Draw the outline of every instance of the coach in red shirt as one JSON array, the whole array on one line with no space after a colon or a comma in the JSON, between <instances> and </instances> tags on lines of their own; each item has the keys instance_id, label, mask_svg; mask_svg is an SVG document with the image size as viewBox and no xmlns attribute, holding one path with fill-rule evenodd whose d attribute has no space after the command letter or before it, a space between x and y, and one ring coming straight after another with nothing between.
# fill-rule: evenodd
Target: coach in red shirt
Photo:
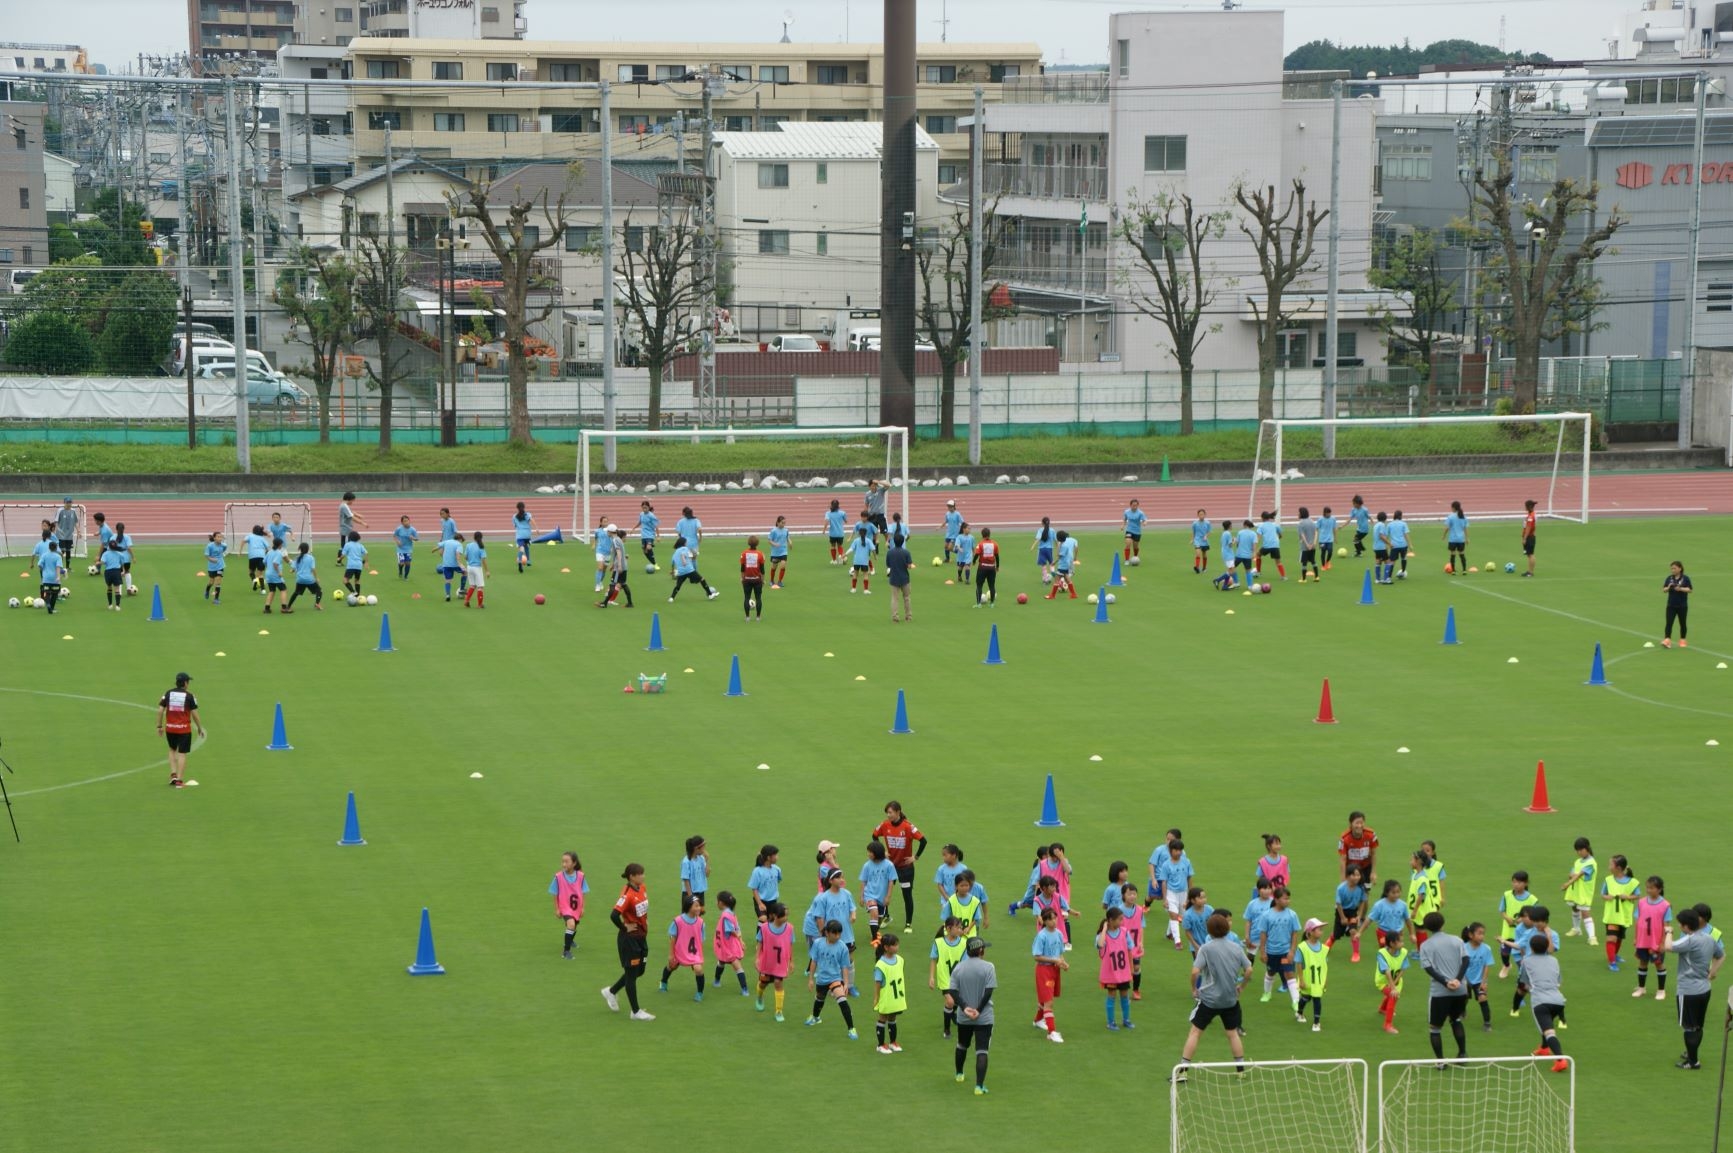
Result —
<instances>
[{"instance_id":1,"label":"coach in red shirt","mask_svg":"<svg viewBox=\"0 0 1733 1153\"><path fill-rule=\"evenodd\" d=\"M885 819L871 832L871 837L885 847L886 859L895 866L905 908L904 933L912 930L914 906L912 889L916 862L927 846L927 840L923 833L907 819L899 802L893 799L884 807Z\"/></svg>"}]
</instances>

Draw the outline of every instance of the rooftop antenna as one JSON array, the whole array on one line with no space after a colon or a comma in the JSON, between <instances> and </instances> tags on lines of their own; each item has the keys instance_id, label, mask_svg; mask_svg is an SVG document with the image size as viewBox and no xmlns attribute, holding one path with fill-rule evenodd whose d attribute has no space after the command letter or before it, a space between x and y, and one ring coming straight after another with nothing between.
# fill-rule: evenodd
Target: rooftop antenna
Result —
<instances>
[{"instance_id":1,"label":"rooftop antenna","mask_svg":"<svg viewBox=\"0 0 1733 1153\"><path fill-rule=\"evenodd\" d=\"M1506 17L1501 14L1499 22L1499 30L1498 47L1500 55L1503 56L1507 53L1506 44Z\"/></svg>"},{"instance_id":2,"label":"rooftop antenna","mask_svg":"<svg viewBox=\"0 0 1733 1153\"><path fill-rule=\"evenodd\" d=\"M782 20L782 34L780 43L792 43L789 34L789 29L795 21L795 13L790 9L785 9Z\"/></svg>"},{"instance_id":3,"label":"rooftop antenna","mask_svg":"<svg viewBox=\"0 0 1733 1153\"><path fill-rule=\"evenodd\" d=\"M941 42L948 42L948 0L941 0L941 16L937 21L941 26Z\"/></svg>"}]
</instances>

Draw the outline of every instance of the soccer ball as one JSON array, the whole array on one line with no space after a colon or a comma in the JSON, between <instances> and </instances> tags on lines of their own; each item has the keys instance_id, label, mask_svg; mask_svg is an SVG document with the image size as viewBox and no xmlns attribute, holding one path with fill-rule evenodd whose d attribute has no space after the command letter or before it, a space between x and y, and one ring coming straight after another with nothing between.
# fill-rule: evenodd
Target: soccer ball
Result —
<instances>
[{"instance_id":1,"label":"soccer ball","mask_svg":"<svg viewBox=\"0 0 1733 1153\"><path fill-rule=\"evenodd\" d=\"M545 604L546 599L543 594L536 594L533 599L535 604L540 605Z\"/></svg>"},{"instance_id":2,"label":"soccer ball","mask_svg":"<svg viewBox=\"0 0 1733 1153\"><path fill-rule=\"evenodd\" d=\"M1141 556L1137 555L1132 557L1128 562L1130 566L1135 567L1141 565Z\"/></svg>"},{"instance_id":3,"label":"soccer ball","mask_svg":"<svg viewBox=\"0 0 1733 1153\"><path fill-rule=\"evenodd\" d=\"M48 603L45 598L38 597L33 600L31 607L43 609L47 608Z\"/></svg>"},{"instance_id":4,"label":"soccer ball","mask_svg":"<svg viewBox=\"0 0 1733 1153\"><path fill-rule=\"evenodd\" d=\"M1107 593L1105 599L1108 604L1115 604L1117 599L1116 594Z\"/></svg>"},{"instance_id":5,"label":"soccer ball","mask_svg":"<svg viewBox=\"0 0 1733 1153\"><path fill-rule=\"evenodd\" d=\"M14 598L9 598L8 607L14 609L19 608L21 603L19 598L13 597Z\"/></svg>"},{"instance_id":6,"label":"soccer ball","mask_svg":"<svg viewBox=\"0 0 1733 1153\"><path fill-rule=\"evenodd\" d=\"M1098 603L1098 594L1092 594L1094 593L1088 595L1087 600L1091 605Z\"/></svg>"},{"instance_id":7,"label":"soccer ball","mask_svg":"<svg viewBox=\"0 0 1733 1153\"><path fill-rule=\"evenodd\" d=\"M129 585L126 590L126 596L138 596L138 586L134 585Z\"/></svg>"},{"instance_id":8,"label":"soccer ball","mask_svg":"<svg viewBox=\"0 0 1733 1153\"><path fill-rule=\"evenodd\" d=\"M1049 571L1042 574L1042 580L1043 584L1050 584L1053 579L1053 573Z\"/></svg>"},{"instance_id":9,"label":"soccer ball","mask_svg":"<svg viewBox=\"0 0 1733 1153\"><path fill-rule=\"evenodd\" d=\"M65 600L70 598L70 589L66 588L62 588L59 594L59 599Z\"/></svg>"},{"instance_id":10,"label":"soccer ball","mask_svg":"<svg viewBox=\"0 0 1733 1153\"><path fill-rule=\"evenodd\" d=\"M935 556L932 560L932 567L941 567L943 562L941 557Z\"/></svg>"},{"instance_id":11,"label":"soccer ball","mask_svg":"<svg viewBox=\"0 0 1733 1153\"><path fill-rule=\"evenodd\" d=\"M1016 604L1023 605L1028 603L1028 595L1024 593L1018 593L1016 599Z\"/></svg>"},{"instance_id":12,"label":"soccer ball","mask_svg":"<svg viewBox=\"0 0 1733 1153\"><path fill-rule=\"evenodd\" d=\"M1403 571L1398 571L1396 574L1396 580L1405 580L1407 574L1405 570Z\"/></svg>"},{"instance_id":13,"label":"soccer ball","mask_svg":"<svg viewBox=\"0 0 1733 1153\"><path fill-rule=\"evenodd\" d=\"M1261 592L1264 594L1270 594L1273 590L1271 583L1263 583L1261 586Z\"/></svg>"},{"instance_id":14,"label":"soccer ball","mask_svg":"<svg viewBox=\"0 0 1733 1153\"><path fill-rule=\"evenodd\" d=\"M355 593L348 593L345 598L347 605L354 607L360 603L360 599Z\"/></svg>"},{"instance_id":15,"label":"soccer ball","mask_svg":"<svg viewBox=\"0 0 1733 1153\"><path fill-rule=\"evenodd\" d=\"M651 564L646 564L644 571L647 574L653 574L658 571L658 566Z\"/></svg>"},{"instance_id":16,"label":"soccer ball","mask_svg":"<svg viewBox=\"0 0 1733 1153\"><path fill-rule=\"evenodd\" d=\"M1507 562L1504 566L1504 570L1507 574L1516 572L1516 566L1514 562Z\"/></svg>"},{"instance_id":17,"label":"soccer ball","mask_svg":"<svg viewBox=\"0 0 1733 1153\"><path fill-rule=\"evenodd\" d=\"M1444 566L1444 572L1447 574L1453 574L1455 570L1452 564L1448 563Z\"/></svg>"},{"instance_id":18,"label":"soccer ball","mask_svg":"<svg viewBox=\"0 0 1733 1153\"><path fill-rule=\"evenodd\" d=\"M371 595L371 594L366 597L366 603L370 606L376 606L378 603L378 599L376 595Z\"/></svg>"},{"instance_id":19,"label":"soccer ball","mask_svg":"<svg viewBox=\"0 0 1733 1153\"><path fill-rule=\"evenodd\" d=\"M87 569L88 575L94 576L99 575L100 569L97 564L90 564Z\"/></svg>"}]
</instances>

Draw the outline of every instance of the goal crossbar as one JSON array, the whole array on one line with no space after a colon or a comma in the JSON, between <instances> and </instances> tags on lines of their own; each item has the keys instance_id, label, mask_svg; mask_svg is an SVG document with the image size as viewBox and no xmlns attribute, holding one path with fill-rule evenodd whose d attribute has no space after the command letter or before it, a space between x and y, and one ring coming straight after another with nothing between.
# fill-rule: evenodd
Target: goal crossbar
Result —
<instances>
[{"instance_id":1,"label":"goal crossbar","mask_svg":"<svg viewBox=\"0 0 1733 1153\"><path fill-rule=\"evenodd\" d=\"M595 529L591 512L593 476L590 460L591 446L611 440L635 440L639 441L719 439L731 442L736 439L807 440L851 436L885 437L886 443L885 479L899 475L901 510L905 524L909 519L909 429L903 426L846 426L834 427L779 429L751 429L717 428L674 430L624 430L580 429L578 433L577 472L577 492L574 499L575 535L587 544L593 541ZM768 473L776 471L768 467L759 471ZM893 467L893 455L901 458Z\"/></svg>"},{"instance_id":2,"label":"goal crossbar","mask_svg":"<svg viewBox=\"0 0 1733 1153\"><path fill-rule=\"evenodd\" d=\"M1290 429L1317 429L1325 432L1324 459L1336 459L1334 434L1339 431L1415 427L1494 425L1558 425L1546 495L1536 514L1547 519L1560 519L1586 523L1589 516L1590 459L1593 418L1587 411L1532 414L1408 417L1271 419L1262 421L1254 461L1247 517L1254 520L1258 517L1257 498L1258 484L1267 472L1273 486L1274 509L1279 519L1284 515L1282 495L1287 463L1283 433ZM1561 462L1567 452L1581 451L1579 499L1569 504L1560 501ZM1581 423L1580 447L1566 444L1566 429L1571 422ZM1265 429L1273 430L1272 458L1266 463L1264 451Z\"/></svg>"}]
</instances>

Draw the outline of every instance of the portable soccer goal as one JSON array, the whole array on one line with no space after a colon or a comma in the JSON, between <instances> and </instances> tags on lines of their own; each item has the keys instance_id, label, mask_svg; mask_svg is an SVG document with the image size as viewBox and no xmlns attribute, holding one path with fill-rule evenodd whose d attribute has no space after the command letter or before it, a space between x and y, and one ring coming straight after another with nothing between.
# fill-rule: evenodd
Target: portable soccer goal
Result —
<instances>
[{"instance_id":1,"label":"portable soccer goal","mask_svg":"<svg viewBox=\"0 0 1733 1153\"><path fill-rule=\"evenodd\" d=\"M1571 1153L1574 1148L1574 1097L1576 1064L1567 1056L1563 1073L1551 1071L1560 1058L1539 1056L1381 1062L1378 1072L1379 1153Z\"/></svg>"},{"instance_id":2,"label":"portable soccer goal","mask_svg":"<svg viewBox=\"0 0 1733 1153\"><path fill-rule=\"evenodd\" d=\"M575 533L586 542L593 540L600 507L623 527L634 529L641 499L688 503L692 494L764 492L796 488L826 498L820 508L805 515L790 504L788 528L798 536L824 532L823 510L834 497L851 518L860 512L866 481L875 478L895 492L905 523L909 522L908 479L909 429L899 426L846 426L796 429L579 430L573 514ZM609 438L619 442L661 443L670 446L658 470L671 475L709 474L714 480L658 480L639 485L614 483L599 471L599 455ZM762 502L715 502L699 513L706 533L735 535L768 529L775 516L765 517ZM733 446L728 470L718 469L714 455L697 458L682 452L681 446L715 441ZM673 526L665 508L657 510L667 528Z\"/></svg>"},{"instance_id":3,"label":"portable soccer goal","mask_svg":"<svg viewBox=\"0 0 1733 1153\"><path fill-rule=\"evenodd\" d=\"M1368 1066L1362 1059L1206 1063L1176 1065L1170 1083L1170 1149L1176 1153L1368 1153Z\"/></svg>"},{"instance_id":4,"label":"portable soccer goal","mask_svg":"<svg viewBox=\"0 0 1733 1153\"><path fill-rule=\"evenodd\" d=\"M223 529L226 543L232 551L241 548L245 537L255 525L263 526L269 536L272 513L280 514L293 533L292 542L311 541L312 527L312 507L308 502L230 502L225 505Z\"/></svg>"},{"instance_id":5,"label":"portable soccer goal","mask_svg":"<svg viewBox=\"0 0 1733 1153\"><path fill-rule=\"evenodd\" d=\"M55 503L0 503L0 557L30 556L42 539L43 521L53 526L63 505ZM88 556L88 520L85 505L74 505L78 515L78 523L74 539L73 554L80 557Z\"/></svg>"},{"instance_id":6,"label":"portable soccer goal","mask_svg":"<svg viewBox=\"0 0 1733 1153\"><path fill-rule=\"evenodd\" d=\"M1528 415L1266 420L1261 423L1246 516L1253 520L1269 509L1284 517L1284 482L1310 478L1411 477L1431 474L1521 476L1532 478L1537 517L1586 523L1589 517L1590 466L1592 417L1589 413L1566 412ZM1511 508L1479 508L1473 512L1479 519L1524 515L1520 500ZM1406 519L1442 519L1443 509L1431 514L1424 512Z\"/></svg>"}]
</instances>

